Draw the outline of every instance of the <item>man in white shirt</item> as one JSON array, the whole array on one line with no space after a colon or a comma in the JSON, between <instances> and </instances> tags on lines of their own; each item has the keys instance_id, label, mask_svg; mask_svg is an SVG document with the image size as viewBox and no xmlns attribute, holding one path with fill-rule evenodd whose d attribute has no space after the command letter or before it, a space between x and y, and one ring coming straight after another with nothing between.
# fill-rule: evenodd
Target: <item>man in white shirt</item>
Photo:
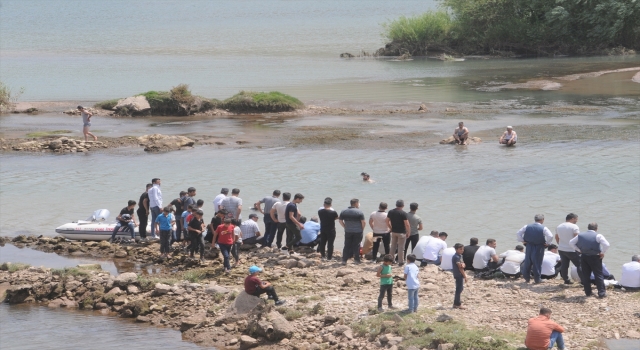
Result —
<instances>
[{"instance_id":1,"label":"man in white shirt","mask_svg":"<svg viewBox=\"0 0 640 350\"><path fill-rule=\"evenodd\" d=\"M448 247L442 251L442 256L441 261L440 268L445 271L449 271L453 270L452 259L453 255L455 255L455 248L453 247Z\"/></svg>"},{"instance_id":2,"label":"man in white shirt","mask_svg":"<svg viewBox=\"0 0 640 350\"><path fill-rule=\"evenodd\" d=\"M258 218L257 214L253 213L249 215L249 219L241 223L240 228L242 235L242 240L243 244L254 244L258 243L262 244L262 240L258 240L261 235L258 224L257 225Z\"/></svg>"},{"instance_id":3,"label":"man in white shirt","mask_svg":"<svg viewBox=\"0 0 640 350\"><path fill-rule=\"evenodd\" d=\"M534 283L541 283L541 268L545 249L551 242L553 238L553 235L549 229L543 226L544 220L544 214L536 214L534 217L534 223L522 227L517 233L517 237L518 241L524 243L526 248L525 257L522 268L522 274L526 283L529 283L532 273L534 277Z\"/></svg>"},{"instance_id":4,"label":"man in white shirt","mask_svg":"<svg viewBox=\"0 0 640 350\"><path fill-rule=\"evenodd\" d=\"M430 236L422 236L417 243L413 253L416 257L417 260L422 261L423 257L423 252L430 239L440 239L436 236L438 235L438 231L432 231ZM435 237L433 237L433 236L435 232Z\"/></svg>"},{"instance_id":5,"label":"man in white shirt","mask_svg":"<svg viewBox=\"0 0 640 350\"><path fill-rule=\"evenodd\" d=\"M227 196L229 192L229 188L222 188L220 194L219 194L214 198L213 203L214 211L214 215L220 210L220 206L222 202Z\"/></svg>"},{"instance_id":6,"label":"man in white shirt","mask_svg":"<svg viewBox=\"0 0 640 350\"><path fill-rule=\"evenodd\" d=\"M372 251L372 261L373 263L377 262L377 257L381 241L387 254L390 254L390 232L387 223L386 224L387 212L386 212L388 205L384 202L380 202L378 210L371 213L369 220L369 225L372 229L374 241Z\"/></svg>"},{"instance_id":7,"label":"man in white shirt","mask_svg":"<svg viewBox=\"0 0 640 350\"><path fill-rule=\"evenodd\" d=\"M555 239L558 244L558 249L561 260L560 274L565 284L573 284L568 273L570 263L573 263L577 268L579 276L580 274L581 276L580 255L570 246L569 241L580 233L578 225L576 224L579 216L573 213L569 213L566 217L566 222L559 225L556 229Z\"/></svg>"},{"instance_id":8,"label":"man in white shirt","mask_svg":"<svg viewBox=\"0 0 640 350\"><path fill-rule=\"evenodd\" d=\"M545 252L543 259L543 262L541 270L541 279L555 279L559 273L559 269L561 265L561 259L558 253L558 246L554 244L550 244Z\"/></svg>"},{"instance_id":9,"label":"man in white shirt","mask_svg":"<svg viewBox=\"0 0 640 350\"><path fill-rule=\"evenodd\" d=\"M481 246L476 252L474 256L473 265L475 271L478 272L486 271L500 267L498 255L496 253L495 248L497 247L497 243L495 239L487 239L485 246Z\"/></svg>"},{"instance_id":10,"label":"man in white shirt","mask_svg":"<svg viewBox=\"0 0 640 350\"><path fill-rule=\"evenodd\" d=\"M630 291L640 291L640 255L634 255L631 262L623 264L622 269L622 275L619 284L626 289Z\"/></svg>"},{"instance_id":11,"label":"man in white shirt","mask_svg":"<svg viewBox=\"0 0 640 350\"><path fill-rule=\"evenodd\" d=\"M160 215L163 209L162 193L160 187L161 183L161 179L155 177L152 181L152 188L148 191L149 199L149 206L152 218L151 232L151 236L156 239L159 237L155 232L155 221L159 214Z\"/></svg>"},{"instance_id":12,"label":"man in white shirt","mask_svg":"<svg viewBox=\"0 0 640 350\"><path fill-rule=\"evenodd\" d=\"M286 228L286 216L285 214L286 208L289 203L292 195L288 192L284 192L282 195L282 201L276 203L271 207L270 214L273 221L277 221L277 225L276 244L279 250L282 246L283 234Z\"/></svg>"},{"instance_id":13,"label":"man in white shirt","mask_svg":"<svg viewBox=\"0 0 640 350\"><path fill-rule=\"evenodd\" d=\"M598 297L602 298L606 297L606 292L603 273L602 261L606 252L610 246L609 242L601 234L597 233L598 226L597 223L590 223L588 226L588 231L581 233L569 241L572 248L581 253L581 261L582 275L581 279L586 296L592 296L592 289L590 279L591 273L593 273L598 291Z\"/></svg>"},{"instance_id":14,"label":"man in white shirt","mask_svg":"<svg viewBox=\"0 0 640 350\"><path fill-rule=\"evenodd\" d=\"M440 265L441 259L440 252L448 247L445 241L449 235L445 232L439 232L437 238L433 237L434 239L429 240L424 248L422 253L423 255L422 266L430 264Z\"/></svg>"},{"instance_id":15,"label":"man in white shirt","mask_svg":"<svg viewBox=\"0 0 640 350\"><path fill-rule=\"evenodd\" d=\"M505 276L517 278L521 275L520 267L525 258L524 247L521 245L517 245L514 250L508 250L504 252L497 257L503 259L503 263L500 267L500 269Z\"/></svg>"}]
</instances>

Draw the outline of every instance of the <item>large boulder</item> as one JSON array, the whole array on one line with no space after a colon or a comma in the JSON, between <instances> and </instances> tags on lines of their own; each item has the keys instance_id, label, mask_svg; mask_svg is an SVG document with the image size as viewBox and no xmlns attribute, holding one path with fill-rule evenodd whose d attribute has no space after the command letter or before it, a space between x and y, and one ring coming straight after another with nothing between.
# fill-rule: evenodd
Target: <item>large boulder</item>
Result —
<instances>
[{"instance_id":1,"label":"large boulder","mask_svg":"<svg viewBox=\"0 0 640 350\"><path fill-rule=\"evenodd\" d=\"M32 296L32 292L33 286L28 284L21 285L14 285L6 289L6 299L9 303L13 304L17 304L27 302L31 302L35 300Z\"/></svg>"},{"instance_id":2,"label":"large boulder","mask_svg":"<svg viewBox=\"0 0 640 350\"><path fill-rule=\"evenodd\" d=\"M193 146L195 143L195 141L186 137L173 135L151 134L153 135L146 135L138 137L138 141L141 146L143 146L145 151L149 152L170 151Z\"/></svg>"},{"instance_id":3,"label":"large boulder","mask_svg":"<svg viewBox=\"0 0 640 350\"><path fill-rule=\"evenodd\" d=\"M247 328L249 334L255 337L263 337L271 341L279 341L283 339L288 339L292 337L295 330L293 326L287 321L283 315L267 306L260 306L252 312Z\"/></svg>"},{"instance_id":4,"label":"large boulder","mask_svg":"<svg viewBox=\"0 0 640 350\"><path fill-rule=\"evenodd\" d=\"M247 294L244 290L236 298L233 304L229 305L225 313L215 321L215 326L220 326L224 324L230 324L247 318L248 315L262 309L266 304L264 300L258 297Z\"/></svg>"},{"instance_id":5,"label":"large boulder","mask_svg":"<svg viewBox=\"0 0 640 350\"><path fill-rule=\"evenodd\" d=\"M137 274L132 272L127 272L129 273L125 273L121 274L115 279L114 284L117 286L125 287L130 284L137 282L138 278Z\"/></svg>"},{"instance_id":6,"label":"large boulder","mask_svg":"<svg viewBox=\"0 0 640 350\"><path fill-rule=\"evenodd\" d=\"M125 115L134 115L143 113L149 111L151 107L145 96L133 96L118 100L117 105L113 108L118 114Z\"/></svg>"}]
</instances>

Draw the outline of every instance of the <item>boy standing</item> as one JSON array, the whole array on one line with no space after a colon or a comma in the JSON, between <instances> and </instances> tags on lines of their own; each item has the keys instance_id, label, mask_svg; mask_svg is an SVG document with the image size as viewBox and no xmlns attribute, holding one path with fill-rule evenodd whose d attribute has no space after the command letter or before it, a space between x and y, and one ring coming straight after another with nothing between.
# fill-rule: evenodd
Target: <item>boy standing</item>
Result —
<instances>
[{"instance_id":1,"label":"boy standing","mask_svg":"<svg viewBox=\"0 0 640 350\"><path fill-rule=\"evenodd\" d=\"M461 303L460 297L463 290L463 281L467 284L467 277L465 273L465 265L463 261L462 255L464 251L464 244L457 243L453 246L456 251L452 258L453 274L455 279L456 285L455 296L453 308L462 309L467 309Z\"/></svg>"},{"instance_id":2,"label":"boy standing","mask_svg":"<svg viewBox=\"0 0 640 350\"><path fill-rule=\"evenodd\" d=\"M407 289L408 295L408 313L413 313L417 312L418 305L419 301L418 292L420 285L418 278L419 269L415 263L416 257L413 253L407 256L407 260L408 264L404 268L404 278L406 282Z\"/></svg>"},{"instance_id":3,"label":"boy standing","mask_svg":"<svg viewBox=\"0 0 640 350\"><path fill-rule=\"evenodd\" d=\"M395 309L392 304L392 298L393 276L391 272L392 267L391 266L394 261L394 257L388 254L383 257L383 263L377 270L376 276L380 279L380 291L378 299L378 311L381 312L383 311L382 305L382 301L386 292L387 295L388 309Z\"/></svg>"},{"instance_id":4,"label":"boy standing","mask_svg":"<svg viewBox=\"0 0 640 350\"><path fill-rule=\"evenodd\" d=\"M187 247L187 244L191 245L190 244L191 240L188 229L189 220L189 216L191 215L194 208L193 205L189 204L185 209L181 215L182 226L183 234L184 239L182 243L183 247Z\"/></svg>"},{"instance_id":5,"label":"boy standing","mask_svg":"<svg viewBox=\"0 0 640 350\"><path fill-rule=\"evenodd\" d=\"M171 234L172 226L175 222L175 218L171 213L169 207L163 208L163 213L157 216L154 225L156 225L156 231L160 233L161 253L161 258L167 258L170 251L171 243Z\"/></svg>"},{"instance_id":6,"label":"boy standing","mask_svg":"<svg viewBox=\"0 0 640 350\"><path fill-rule=\"evenodd\" d=\"M131 240L135 239L135 233L134 229L137 224L133 215L134 209L137 202L133 200L129 200L127 207L123 208L117 218L117 222L112 233L111 237L110 242L114 241L117 233L122 226L128 226L131 232Z\"/></svg>"},{"instance_id":7,"label":"boy standing","mask_svg":"<svg viewBox=\"0 0 640 350\"><path fill-rule=\"evenodd\" d=\"M205 227L202 217L203 214L201 210L194 210L192 213L193 218L189 222L187 227L189 234L191 238L190 255L191 258L194 258L194 254L196 250L199 250L200 256L200 262L203 263L205 262L204 257L204 238L203 234Z\"/></svg>"}]
</instances>

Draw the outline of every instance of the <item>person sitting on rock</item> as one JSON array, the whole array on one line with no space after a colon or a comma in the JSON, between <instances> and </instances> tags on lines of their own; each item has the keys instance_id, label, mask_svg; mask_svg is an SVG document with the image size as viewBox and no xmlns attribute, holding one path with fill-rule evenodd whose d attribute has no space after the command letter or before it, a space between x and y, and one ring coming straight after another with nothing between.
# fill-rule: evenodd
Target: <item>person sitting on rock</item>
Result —
<instances>
[{"instance_id":1,"label":"person sitting on rock","mask_svg":"<svg viewBox=\"0 0 640 350\"><path fill-rule=\"evenodd\" d=\"M547 308L541 308L538 317L536 317L529 319L525 344L528 350L543 350L552 349L554 345L557 345L558 349L564 349L564 340L562 334L564 332L564 328L555 322L550 320L551 310Z\"/></svg>"},{"instance_id":2,"label":"person sitting on rock","mask_svg":"<svg viewBox=\"0 0 640 350\"><path fill-rule=\"evenodd\" d=\"M517 135L515 131L514 132L512 126L507 126L507 130L503 133L499 140L500 145L501 144L505 144L507 146L512 146L516 144L517 139Z\"/></svg>"},{"instance_id":3,"label":"person sitting on rock","mask_svg":"<svg viewBox=\"0 0 640 350\"><path fill-rule=\"evenodd\" d=\"M541 279L555 279L559 273L561 264L561 259L558 253L558 246L554 244L550 244L547 248L544 255L541 270Z\"/></svg>"},{"instance_id":4,"label":"person sitting on rock","mask_svg":"<svg viewBox=\"0 0 640 350\"><path fill-rule=\"evenodd\" d=\"M468 138L469 130L465 127L463 122L459 122L458 124L458 128L455 129L453 135L455 140L455 144L461 145L465 145Z\"/></svg>"},{"instance_id":5,"label":"person sitting on rock","mask_svg":"<svg viewBox=\"0 0 640 350\"><path fill-rule=\"evenodd\" d=\"M248 220L242 221L240 227L242 234L242 244L254 244L258 243L263 244L264 241L260 238L261 234L259 227L257 223L258 219L258 215L254 213L251 213Z\"/></svg>"},{"instance_id":6,"label":"person sitting on rock","mask_svg":"<svg viewBox=\"0 0 640 350\"><path fill-rule=\"evenodd\" d=\"M490 271L488 270L496 269L502 265L502 262L500 262L495 250L497 243L495 239L487 239L486 245L480 247L475 253L473 263L474 271L479 272Z\"/></svg>"},{"instance_id":7,"label":"person sitting on rock","mask_svg":"<svg viewBox=\"0 0 640 350\"><path fill-rule=\"evenodd\" d=\"M632 255L632 261L624 264L622 267L622 276L619 284L627 290L630 291L640 291L640 255Z\"/></svg>"},{"instance_id":8,"label":"person sitting on rock","mask_svg":"<svg viewBox=\"0 0 640 350\"><path fill-rule=\"evenodd\" d=\"M245 293L258 297L262 294L267 294L269 299L273 299L276 306L283 305L286 301L283 299L279 299L273 286L268 282L262 281L258 278L258 274L264 270L254 265L249 268L249 275L245 279L244 283Z\"/></svg>"},{"instance_id":9,"label":"person sitting on rock","mask_svg":"<svg viewBox=\"0 0 640 350\"><path fill-rule=\"evenodd\" d=\"M312 248L316 246L320 241L321 237L319 236L320 228L319 220L317 216L312 217L310 221L307 221L305 216L301 216L299 221L305 226L301 231L301 239L298 246L307 246Z\"/></svg>"},{"instance_id":10,"label":"person sitting on rock","mask_svg":"<svg viewBox=\"0 0 640 350\"><path fill-rule=\"evenodd\" d=\"M501 272L507 277L512 277L517 278L521 276L520 268L525 258L524 247L521 245L517 245L514 250L508 250L498 256L499 258L504 259L504 263L500 267Z\"/></svg>"}]
</instances>

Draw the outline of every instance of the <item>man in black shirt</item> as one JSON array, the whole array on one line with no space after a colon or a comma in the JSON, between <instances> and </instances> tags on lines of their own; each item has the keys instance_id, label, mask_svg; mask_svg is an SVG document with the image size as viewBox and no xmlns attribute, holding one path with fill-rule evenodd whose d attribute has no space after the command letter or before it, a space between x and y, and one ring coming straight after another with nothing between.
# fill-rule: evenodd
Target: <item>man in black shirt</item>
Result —
<instances>
[{"instance_id":1,"label":"man in black shirt","mask_svg":"<svg viewBox=\"0 0 640 350\"><path fill-rule=\"evenodd\" d=\"M320 243L317 250L321 255L322 259L331 260L333 254L335 237L336 237L335 223L338 218L338 213L331 208L332 204L332 198L326 197L324 203L324 207L318 211L318 216L320 220ZM325 256L325 247L327 247L327 253Z\"/></svg>"},{"instance_id":2,"label":"man in black shirt","mask_svg":"<svg viewBox=\"0 0 640 350\"><path fill-rule=\"evenodd\" d=\"M213 245L216 242L212 242L214 233L218 226L222 224L224 222L224 218L226 217L228 213L226 209L222 209L215 213L215 214L207 228L207 233L205 237L205 240Z\"/></svg>"},{"instance_id":3,"label":"man in black shirt","mask_svg":"<svg viewBox=\"0 0 640 350\"><path fill-rule=\"evenodd\" d=\"M300 213L296 205L303 201L304 197L301 193L296 193L293 200L287 205L285 213L286 218L287 230L287 245L289 253L293 253L293 248L301 239L300 230L305 226L297 220L300 218Z\"/></svg>"},{"instance_id":4,"label":"man in black shirt","mask_svg":"<svg viewBox=\"0 0 640 350\"><path fill-rule=\"evenodd\" d=\"M183 204L183 197L188 193L185 191L180 191L179 198L175 199L169 204L175 206L175 215L177 219L176 224L175 241L182 242L182 220L180 220L182 214L186 208Z\"/></svg>"},{"instance_id":5,"label":"man in black shirt","mask_svg":"<svg viewBox=\"0 0 640 350\"><path fill-rule=\"evenodd\" d=\"M128 206L122 209L120 213L117 218L117 222L112 234L110 241L111 242L115 241L115 236L122 226L128 226L131 234L131 238L135 240L135 233L134 231L137 224L133 215L135 206L137 201L131 200L128 201Z\"/></svg>"},{"instance_id":6,"label":"man in black shirt","mask_svg":"<svg viewBox=\"0 0 640 350\"><path fill-rule=\"evenodd\" d=\"M148 192L152 185L150 183L146 185L146 190L141 195L138 204L137 214L140 222L139 227L139 234L142 239L146 239L146 235L147 231L146 230L148 222L149 210L149 199Z\"/></svg>"},{"instance_id":7,"label":"man in black shirt","mask_svg":"<svg viewBox=\"0 0 640 350\"><path fill-rule=\"evenodd\" d=\"M391 231L391 239L390 254L397 253L397 259L400 266L404 265L404 251L405 243L411 232L407 214L403 209L404 205L404 200L397 200L395 209L389 211L387 215L387 224Z\"/></svg>"},{"instance_id":8,"label":"man in black shirt","mask_svg":"<svg viewBox=\"0 0 640 350\"><path fill-rule=\"evenodd\" d=\"M463 261L465 265L465 270L469 270L473 271L474 270L473 266L473 262L476 251L479 249L478 240L479 239L474 237L470 239L470 245L466 246L464 246L464 251L462 255L463 257ZM455 265L454 268L455 270Z\"/></svg>"}]
</instances>

